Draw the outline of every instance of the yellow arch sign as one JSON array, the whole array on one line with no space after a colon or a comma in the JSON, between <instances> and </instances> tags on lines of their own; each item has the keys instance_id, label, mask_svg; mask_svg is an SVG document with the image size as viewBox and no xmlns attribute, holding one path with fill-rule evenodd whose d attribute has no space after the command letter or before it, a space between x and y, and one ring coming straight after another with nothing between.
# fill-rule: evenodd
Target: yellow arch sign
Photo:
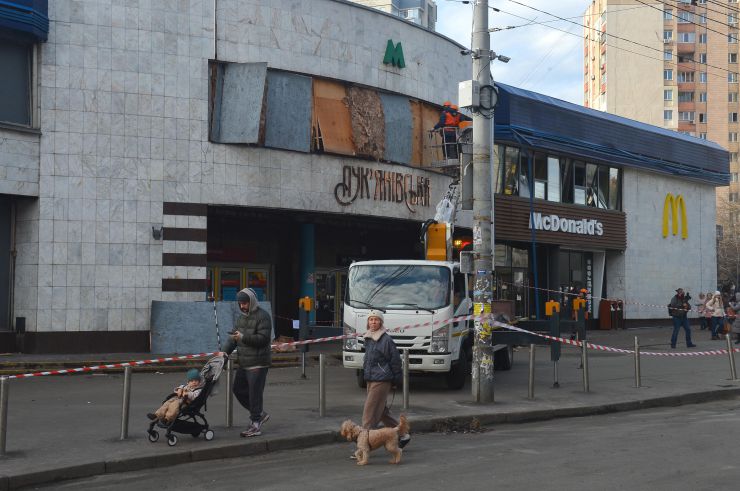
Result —
<instances>
[{"instance_id":1,"label":"yellow arch sign","mask_svg":"<svg viewBox=\"0 0 740 491\"><path fill-rule=\"evenodd\" d=\"M688 236L688 226L685 202L682 195L678 194L675 198L672 194L668 193L665 199L663 211L662 233L664 238L668 237L669 231L669 222L671 222L673 235L677 235L679 227L678 219L680 210L681 230L681 238L685 240Z\"/></svg>"}]
</instances>

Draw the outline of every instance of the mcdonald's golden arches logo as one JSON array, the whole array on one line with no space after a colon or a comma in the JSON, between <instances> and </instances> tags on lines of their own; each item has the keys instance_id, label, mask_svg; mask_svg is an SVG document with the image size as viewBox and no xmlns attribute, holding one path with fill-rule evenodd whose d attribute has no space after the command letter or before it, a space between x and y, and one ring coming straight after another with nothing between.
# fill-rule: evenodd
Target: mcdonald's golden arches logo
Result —
<instances>
[{"instance_id":1,"label":"mcdonald's golden arches logo","mask_svg":"<svg viewBox=\"0 0 740 491\"><path fill-rule=\"evenodd\" d=\"M682 195L678 194L675 198L672 194L668 193L665 199L663 211L662 233L664 238L668 237L669 233L669 222L671 223L672 235L678 235L679 225L679 215L681 224L681 238L685 240L688 236L688 226L685 202Z\"/></svg>"}]
</instances>

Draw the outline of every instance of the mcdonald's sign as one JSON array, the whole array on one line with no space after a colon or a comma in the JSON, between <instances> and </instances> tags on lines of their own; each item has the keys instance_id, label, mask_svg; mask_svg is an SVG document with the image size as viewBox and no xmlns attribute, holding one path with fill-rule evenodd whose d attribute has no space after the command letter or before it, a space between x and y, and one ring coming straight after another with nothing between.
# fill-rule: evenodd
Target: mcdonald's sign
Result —
<instances>
[{"instance_id":1,"label":"mcdonald's sign","mask_svg":"<svg viewBox=\"0 0 740 491\"><path fill-rule=\"evenodd\" d=\"M384 57L383 62L385 64L391 64L399 68L403 68L406 67L401 42L399 42L394 46L393 40L388 39Z\"/></svg>"},{"instance_id":2,"label":"mcdonald's sign","mask_svg":"<svg viewBox=\"0 0 740 491\"><path fill-rule=\"evenodd\" d=\"M682 195L678 194L675 198L672 194L668 193L665 199L663 211L662 232L664 238L668 237L669 233L669 222L671 223L672 233L674 236L678 234L679 224L679 216L681 224L681 238L685 240L688 236L688 226L685 202Z\"/></svg>"}]
</instances>

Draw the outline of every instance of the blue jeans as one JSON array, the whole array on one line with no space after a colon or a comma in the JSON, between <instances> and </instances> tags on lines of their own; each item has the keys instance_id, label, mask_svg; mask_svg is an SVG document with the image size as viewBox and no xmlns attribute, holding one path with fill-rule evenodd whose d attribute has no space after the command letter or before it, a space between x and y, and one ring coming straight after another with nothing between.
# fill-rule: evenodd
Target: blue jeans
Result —
<instances>
[{"instance_id":1,"label":"blue jeans","mask_svg":"<svg viewBox=\"0 0 740 491\"><path fill-rule=\"evenodd\" d=\"M712 317L711 318L711 332L713 337L717 337L718 336L718 332L721 327L723 327L723 317L718 317L714 316Z\"/></svg>"},{"instance_id":2,"label":"blue jeans","mask_svg":"<svg viewBox=\"0 0 740 491\"><path fill-rule=\"evenodd\" d=\"M691 333L688 318L687 316L673 316L673 331L671 339L671 346L675 347L676 345L678 334L681 327L685 330L686 342L687 346L692 345L691 337Z\"/></svg>"}]
</instances>

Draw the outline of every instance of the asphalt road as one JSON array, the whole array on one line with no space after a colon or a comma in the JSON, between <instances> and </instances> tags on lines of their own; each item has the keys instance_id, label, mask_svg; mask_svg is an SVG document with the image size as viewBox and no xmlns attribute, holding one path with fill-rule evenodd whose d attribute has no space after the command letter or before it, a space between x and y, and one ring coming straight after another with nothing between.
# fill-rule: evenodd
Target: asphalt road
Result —
<instances>
[{"instance_id":1,"label":"asphalt road","mask_svg":"<svg viewBox=\"0 0 740 491\"><path fill-rule=\"evenodd\" d=\"M325 489L414 489L447 490L464 488L522 490L591 490L596 489L705 490L737 489L740 478L740 399L710 403L528 424L499 426L474 433L440 433L415 435L399 466L388 465L385 450L372 452L369 466L360 467L350 460L351 446L347 443L317 447L306 450L277 452L255 457L209 461L144 471L101 476L50 485L39 489L85 490L242 489L296 490Z\"/></svg>"}]
</instances>

